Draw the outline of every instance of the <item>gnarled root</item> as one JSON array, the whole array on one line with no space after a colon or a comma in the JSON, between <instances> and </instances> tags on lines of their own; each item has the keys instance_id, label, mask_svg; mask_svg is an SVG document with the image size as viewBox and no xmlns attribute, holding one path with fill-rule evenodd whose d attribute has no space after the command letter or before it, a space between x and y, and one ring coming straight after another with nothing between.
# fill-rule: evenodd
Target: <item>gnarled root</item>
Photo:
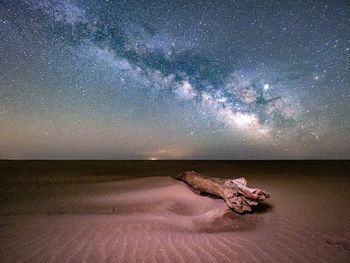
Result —
<instances>
[{"instance_id":1,"label":"gnarled root","mask_svg":"<svg viewBox=\"0 0 350 263\"><path fill-rule=\"evenodd\" d=\"M256 206L260 200L262 201L269 197L269 194L263 190L259 189L254 189L247 187L247 182L245 178L232 179L228 179L209 177L199 174L193 171L187 171L181 173L177 178L190 186L194 189L198 191L208 193L220 197L224 199L228 207L239 213L248 212L252 210L252 206Z\"/></svg>"}]
</instances>

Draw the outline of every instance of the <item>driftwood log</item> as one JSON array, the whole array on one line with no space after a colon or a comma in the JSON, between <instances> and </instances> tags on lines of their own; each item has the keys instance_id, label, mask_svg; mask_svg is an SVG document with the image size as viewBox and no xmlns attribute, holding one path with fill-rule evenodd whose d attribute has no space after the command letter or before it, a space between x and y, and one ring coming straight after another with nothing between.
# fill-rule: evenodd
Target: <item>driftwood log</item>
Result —
<instances>
[{"instance_id":1,"label":"driftwood log","mask_svg":"<svg viewBox=\"0 0 350 263\"><path fill-rule=\"evenodd\" d=\"M262 201L269 197L268 193L260 189L255 189L247 187L247 182L245 178L231 179L227 179L210 177L202 175L193 171L187 171L181 173L177 178L190 186L197 191L211 194L220 197L225 200L228 207L239 213L248 212L252 210L252 206L256 206L260 200Z\"/></svg>"}]
</instances>

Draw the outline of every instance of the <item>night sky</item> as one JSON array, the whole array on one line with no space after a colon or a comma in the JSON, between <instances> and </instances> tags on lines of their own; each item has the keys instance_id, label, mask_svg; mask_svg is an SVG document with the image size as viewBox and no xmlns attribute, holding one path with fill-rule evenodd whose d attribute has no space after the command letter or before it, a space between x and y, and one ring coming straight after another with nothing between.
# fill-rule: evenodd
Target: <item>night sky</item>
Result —
<instances>
[{"instance_id":1,"label":"night sky","mask_svg":"<svg viewBox=\"0 0 350 263\"><path fill-rule=\"evenodd\" d=\"M53 159L289 159L350 158L350 1L219 1L143 1L71 0L1 0L0 8L0 158Z\"/></svg>"}]
</instances>

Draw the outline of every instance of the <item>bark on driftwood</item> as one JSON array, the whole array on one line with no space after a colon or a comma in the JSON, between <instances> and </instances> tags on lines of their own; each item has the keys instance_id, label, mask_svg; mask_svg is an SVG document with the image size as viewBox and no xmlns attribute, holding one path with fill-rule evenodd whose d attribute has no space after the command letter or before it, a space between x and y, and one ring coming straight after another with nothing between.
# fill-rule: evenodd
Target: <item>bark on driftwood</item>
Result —
<instances>
[{"instance_id":1,"label":"bark on driftwood","mask_svg":"<svg viewBox=\"0 0 350 263\"><path fill-rule=\"evenodd\" d=\"M228 207L239 213L248 212L252 210L252 206L256 206L260 200L262 201L269 197L268 193L260 189L254 189L247 187L247 182L245 178L232 179L228 179L208 177L197 173L193 171L187 171L180 174L177 178L190 186L194 189L198 191L208 193L220 197L224 199Z\"/></svg>"}]
</instances>

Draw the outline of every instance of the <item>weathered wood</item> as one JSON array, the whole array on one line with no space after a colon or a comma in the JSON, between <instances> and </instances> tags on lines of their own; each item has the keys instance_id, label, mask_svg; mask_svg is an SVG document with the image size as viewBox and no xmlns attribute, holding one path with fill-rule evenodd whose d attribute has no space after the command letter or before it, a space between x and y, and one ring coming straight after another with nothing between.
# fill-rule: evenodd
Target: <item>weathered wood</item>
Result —
<instances>
[{"instance_id":1,"label":"weathered wood","mask_svg":"<svg viewBox=\"0 0 350 263\"><path fill-rule=\"evenodd\" d=\"M227 179L210 177L202 175L193 171L187 171L181 173L177 178L190 186L194 189L198 191L208 193L220 197L224 199L228 207L239 213L248 212L252 210L252 206L256 206L260 200L262 201L269 197L269 194L263 190L259 189L254 189L247 187L247 182L245 178L231 179Z\"/></svg>"}]
</instances>

